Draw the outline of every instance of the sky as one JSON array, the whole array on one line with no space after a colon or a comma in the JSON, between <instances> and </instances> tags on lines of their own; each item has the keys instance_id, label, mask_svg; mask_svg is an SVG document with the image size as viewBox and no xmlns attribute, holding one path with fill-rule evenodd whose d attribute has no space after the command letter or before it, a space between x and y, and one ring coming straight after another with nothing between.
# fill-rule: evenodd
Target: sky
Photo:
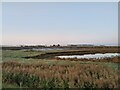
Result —
<instances>
[{"instance_id":1,"label":"sky","mask_svg":"<svg viewBox=\"0 0 120 90\"><path fill-rule=\"evenodd\" d=\"M75 2L77 3L71 2L55 2L26 2L3 2L2 5L2 44L5 45L38 45L45 44L43 45L59 44L63 45L72 44L93 44L112 45L117 45L118 41L118 3L112 2Z\"/></svg>"}]
</instances>

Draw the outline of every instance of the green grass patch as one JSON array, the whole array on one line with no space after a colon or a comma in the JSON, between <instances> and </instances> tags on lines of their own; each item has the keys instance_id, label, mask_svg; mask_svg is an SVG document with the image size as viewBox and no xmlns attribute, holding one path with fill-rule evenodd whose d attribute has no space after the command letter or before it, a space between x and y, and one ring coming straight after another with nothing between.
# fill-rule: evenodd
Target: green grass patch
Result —
<instances>
[{"instance_id":1,"label":"green grass patch","mask_svg":"<svg viewBox=\"0 0 120 90\"><path fill-rule=\"evenodd\" d=\"M2 87L3 89L6 88L21 88L17 85L12 83L13 84L7 83L2 83Z\"/></svg>"}]
</instances>

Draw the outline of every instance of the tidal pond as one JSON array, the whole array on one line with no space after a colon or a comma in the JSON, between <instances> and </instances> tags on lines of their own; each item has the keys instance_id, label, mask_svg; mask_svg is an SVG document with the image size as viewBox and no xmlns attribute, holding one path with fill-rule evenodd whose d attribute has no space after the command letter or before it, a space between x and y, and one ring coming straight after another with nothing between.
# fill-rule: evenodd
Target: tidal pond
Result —
<instances>
[{"instance_id":1,"label":"tidal pond","mask_svg":"<svg viewBox=\"0 0 120 90\"><path fill-rule=\"evenodd\" d=\"M110 58L111 56L111 58L116 56L120 56L120 53L107 53L103 54L101 53L98 53L94 54L88 54L80 55L76 55L62 56L58 56L56 57L63 58L73 58L84 59L82 58L89 59L93 58L97 59L106 58Z\"/></svg>"}]
</instances>

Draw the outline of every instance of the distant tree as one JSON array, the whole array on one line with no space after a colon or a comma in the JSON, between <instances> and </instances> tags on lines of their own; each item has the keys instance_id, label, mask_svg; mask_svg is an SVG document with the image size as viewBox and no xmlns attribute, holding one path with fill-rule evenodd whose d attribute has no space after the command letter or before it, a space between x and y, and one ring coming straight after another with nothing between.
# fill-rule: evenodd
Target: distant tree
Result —
<instances>
[{"instance_id":1,"label":"distant tree","mask_svg":"<svg viewBox=\"0 0 120 90\"><path fill-rule=\"evenodd\" d=\"M56 46L59 47L61 45L59 44Z\"/></svg>"},{"instance_id":2,"label":"distant tree","mask_svg":"<svg viewBox=\"0 0 120 90\"><path fill-rule=\"evenodd\" d=\"M57 45L53 44L53 48L54 47Z\"/></svg>"},{"instance_id":3,"label":"distant tree","mask_svg":"<svg viewBox=\"0 0 120 90\"><path fill-rule=\"evenodd\" d=\"M22 44L20 47L24 47Z\"/></svg>"}]
</instances>

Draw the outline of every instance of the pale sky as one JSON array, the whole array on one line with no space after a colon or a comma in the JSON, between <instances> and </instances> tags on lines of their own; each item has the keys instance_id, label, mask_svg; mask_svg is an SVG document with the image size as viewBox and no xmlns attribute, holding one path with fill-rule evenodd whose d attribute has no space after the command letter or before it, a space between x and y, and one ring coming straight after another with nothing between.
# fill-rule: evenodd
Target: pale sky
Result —
<instances>
[{"instance_id":1,"label":"pale sky","mask_svg":"<svg viewBox=\"0 0 120 90\"><path fill-rule=\"evenodd\" d=\"M16 2L11 3L7 2L8 3L3 3L2 8L2 13L3 19L2 17L3 35L3 45L17 45L32 44L30 45L37 44L44 44L49 45L54 44L58 44L58 43L62 45L71 44L77 44L84 43L97 44L112 45L116 45L118 42L118 3L113 2L109 3L101 2L103 3L97 2L99 3L91 2L87 2L83 3L83 2L76 3L70 2L72 3L64 3L66 2L60 3L56 3L50 2L52 3L45 2L47 3L37 2L30 2L32 3L27 2L15 3Z\"/></svg>"}]
</instances>

